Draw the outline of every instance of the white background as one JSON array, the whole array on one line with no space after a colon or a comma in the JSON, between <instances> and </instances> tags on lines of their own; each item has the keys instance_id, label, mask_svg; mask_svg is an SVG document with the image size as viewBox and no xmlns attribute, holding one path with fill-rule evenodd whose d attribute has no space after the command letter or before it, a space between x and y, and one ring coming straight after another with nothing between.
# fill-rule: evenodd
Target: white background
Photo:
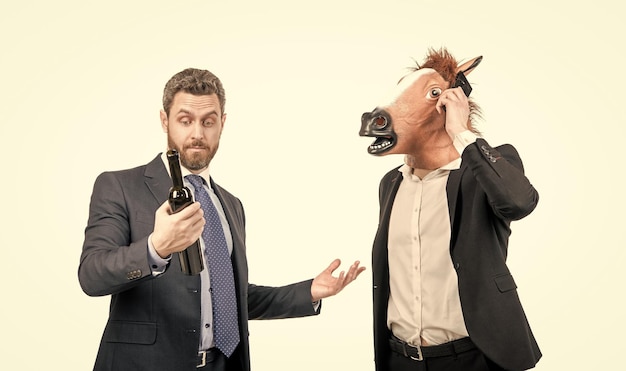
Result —
<instances>
[{"instance_id":1,"label":"white background","mask_svg":"<svg viewBox=\"0 0 626 371\"><path fill-rule=\"evenodd\" d=\"M385 171L402 162L402 156L375 158L365 152L371 139L358 137L361 113L371 110L412 63L423 58L428 47L446 46L459 60L484 55L483 63L469 76L475 99L485 111L480 127L490 144L513 143L521 153L528 175L540 194L540 205L529 217L513 224L509 260L526 311L544 355L537 370L615 370L624 350L623 252L624 247L623 144L625 140L623 11L617 1L385 1L170 1L41 1L3 2L0 6L0 116L3 207L0 238L2 252L0 324L0 368L4 370L91 370L107 315L109 297L91 298L81 292L76 274L93 181L99 172L143 165L166 147L158 119L163 85L175 73L189 66L209 69L221 78L227 91L227 126L211 170L215 179L243 201L247 214L250 279L257 284L281 285L313 277L338 256L346 265L359 258L369 270L338 296L325 300L321 317L250 323L253 370L373 370L370 249L378 221L378 181Z\"/></svg>"}]
</instances>

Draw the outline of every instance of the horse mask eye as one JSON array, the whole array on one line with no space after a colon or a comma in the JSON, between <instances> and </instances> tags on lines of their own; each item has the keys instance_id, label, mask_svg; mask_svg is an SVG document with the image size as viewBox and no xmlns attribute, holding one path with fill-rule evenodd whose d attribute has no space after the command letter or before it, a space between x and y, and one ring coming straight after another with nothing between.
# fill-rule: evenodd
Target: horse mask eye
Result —
<instances>
[{"instance_id":1,"label":"horse mask eye","mask_svg":"<svg viewBox=\"0 0 626 371\"><path fill-rule=\"evenodd\" d=\"M427 98L437 98L441 95L442 91L442 89L440 88L434 88L430 90L427 95Z\"/></svg>"}]
</instances>

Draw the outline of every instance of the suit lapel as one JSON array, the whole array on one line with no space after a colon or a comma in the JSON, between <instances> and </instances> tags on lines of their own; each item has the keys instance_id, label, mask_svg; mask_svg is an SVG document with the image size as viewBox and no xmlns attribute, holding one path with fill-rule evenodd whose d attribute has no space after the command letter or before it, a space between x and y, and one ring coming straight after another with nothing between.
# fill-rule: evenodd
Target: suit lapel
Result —
<instances>
[{"instance_id":1,"label":"suit lapel","mask_svg":"<svg viewBox=\"0 0 626 371\"><path fill-rule=\"evenodd\" d=\"M448 178L446 189L448 201L449 213L451 229L451 238L450 245L451 249L454 247L458 233L458 225L456 215L457 217L456 211L459 200L458 198L460 191L460 187L462 175L467 167L462 164L460 169L451 171Z\"/></svg>"},{"instance_id":2,"label":"suit lapel","mask_svg":"<svg viewBox=\"0 0 626 371\"><path fill-rule=\"evenodd\" d=\"M377 283L386 288L388 287L388 245L387 247L391 211L393 206L394 201L402 179L402 173L396 170L396 173L391 175L388 181L382 183L379 197L380 201L380 205L379 226L373 247L373 261L378 262L372 269L378 272L377 276L385 280Z\"/></svg>"},{"instance_id":3,"label":"suit lapel","mask_svg":"<svg viewBox=\"0 0 626 371\"><path fill-rule=\"evenodd\" d=\"M394 200L402 180L402 173L396 169L396 174L394 174L389 182L388 188L381 197L381 209L383 213L381 216L381 221L385 227L386 230L388 230L390 219L391 210L393 205Z\"/></svg>"},{"instance_id":4,"label":"suit lapel","mask_svg":"<svg viewBox=\"0 0 626 371\"><path fill-rule=\"evenodd\" d=\"M166 200L170 187L172 186L170 177L161 158L161 154L158 154L151 162L146 165L146 169L144 173L145 183L148 188L158 203L161 204Z\"/></svg>"}]
</instances>

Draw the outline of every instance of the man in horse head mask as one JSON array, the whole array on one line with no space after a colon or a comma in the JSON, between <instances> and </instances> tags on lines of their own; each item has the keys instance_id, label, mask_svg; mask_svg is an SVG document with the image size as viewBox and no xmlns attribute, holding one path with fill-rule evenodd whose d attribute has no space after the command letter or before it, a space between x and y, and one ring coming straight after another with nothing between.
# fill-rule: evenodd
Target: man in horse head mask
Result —
<instances>
[{"instance_id":1,"label":"man in horse head mask","mask_svg":"<svg viewBox=\"0 0 626 371\"><path fill-rule=\"evenodd\" d=\"M380 183L380 220L373 247L373 286L375 361L377 371L429 370L522 370L534 367L541 355L517 295L515 283L506 263L510 221L521 219L531 213L537 205L538 193L525 176L521 160L515 148L509 145L491 147L474 127L474 117L480 113L478 106L468 98L471 88L465 77L479 64L481 56L459 65L446 49L430 50L424 63L400 80L390 98L371 112L363 114L360 135L377 138L367 151L372 155L405 154L405 164L388 172Z\"/></svg>"}]
</instances>

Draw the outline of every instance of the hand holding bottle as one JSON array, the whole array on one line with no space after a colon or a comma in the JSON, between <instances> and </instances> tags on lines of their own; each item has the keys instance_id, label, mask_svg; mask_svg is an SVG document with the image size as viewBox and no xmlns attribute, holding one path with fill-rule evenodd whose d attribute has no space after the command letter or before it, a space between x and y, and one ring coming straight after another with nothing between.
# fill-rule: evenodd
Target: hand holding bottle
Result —
<instances>
[{"instance_id":1,"label":"hand holding bottle","mask_svg":"<svg viewBox=\"0 0 626 371\"><path fill-rule=\"evenodd\" d=\"M152 235L152 243L157 253L164 258L174 253L181 252L198 240L202 232L205 222L202 210L199 203L195 202L176 213L173 213L167 200L157 210L155 214L155 226Z\"/></svg>"}]
</instances>

